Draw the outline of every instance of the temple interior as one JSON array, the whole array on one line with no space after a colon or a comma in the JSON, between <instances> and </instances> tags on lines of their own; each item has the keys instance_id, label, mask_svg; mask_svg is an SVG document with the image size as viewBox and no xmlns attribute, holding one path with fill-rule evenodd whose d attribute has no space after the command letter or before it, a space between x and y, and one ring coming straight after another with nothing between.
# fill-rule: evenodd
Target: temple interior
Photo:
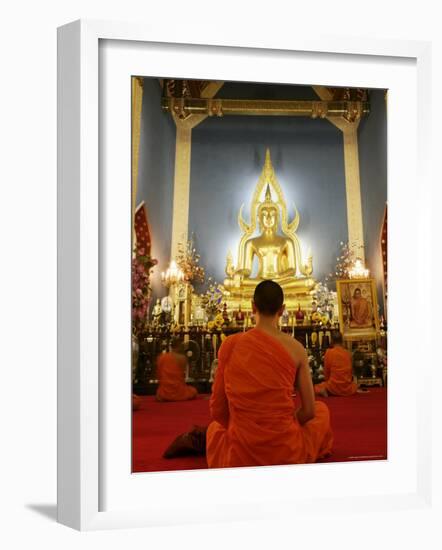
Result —
<instances>
[{"instance_id":1,"label":"temple interior","mask_svg":"<svg viewBox=\"0 0 442 550\"><path fill-rule=\"evenodd\" d=\"M217 363L217 351L227 336L253 328L255 321L251 307L254 289L259 282L268 279L278 282L284 291L285 308L279 322L281 330L301 342L307 351L313 384L324 380L324 354L331 345L332 332L341 332L344 346L351 354L353 375L359 387L376 399L371 405L369 395L361 396L361 414L376 407L380 436L373 449L364 449L364 456L386 458L387 315L387 90L281 84L204 81L132 77L132 204L133 210L132 309L133 313L132 366L133 392L143 403L134 414L135 433L144 434L140 420L153 405L157 414L169 407L168 416L174 407L170 404L153 402L158 387L157 366L159 356L170 351L173 339L182 339L186 383L197 389L199 401L209 399ZM139 461L133 471L152 471L142 454L147 441L140 435L134 439L134 454ZM183 469L204 467L201 462L193 466L186 463L175 467L156 465L156 469ZM175 409L181 420L185 414L185 408ZM205 404L199 403L199 414L203 417ZM354 395L348 406L357 407Z\"/></svg>"}]
</instances>

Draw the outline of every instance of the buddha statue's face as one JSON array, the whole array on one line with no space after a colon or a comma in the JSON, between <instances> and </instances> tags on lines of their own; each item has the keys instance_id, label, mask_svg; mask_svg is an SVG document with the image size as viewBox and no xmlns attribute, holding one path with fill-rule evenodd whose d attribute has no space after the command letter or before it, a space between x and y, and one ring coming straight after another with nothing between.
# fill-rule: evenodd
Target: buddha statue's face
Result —
<instances>
[{"instance_id":1,"label":"buddha statue's face","mask_svg":"<svg viewBox=\"0 0 442 550\"><path fill-rule=\"evenodd\" d=\"M276 231L277 227L278 219L278 212L276 208L272 206L265 206L260 209L259 215L259 220L262 230L271 230Z\"/></svg>"}]
</instances>

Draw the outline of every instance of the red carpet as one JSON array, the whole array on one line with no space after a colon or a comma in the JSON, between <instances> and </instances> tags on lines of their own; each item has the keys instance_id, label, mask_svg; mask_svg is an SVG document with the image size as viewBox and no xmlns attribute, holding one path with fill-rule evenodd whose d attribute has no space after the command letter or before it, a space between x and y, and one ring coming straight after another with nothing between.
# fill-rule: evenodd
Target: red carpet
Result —
<instances>
[{"instance_id":1,"label":"red carpet","mask_svg":"<svg viewBox=\"0 0 442 550\"><path fill-rule=\"evenodd\" d=\"M209 407L208 396L198 396L197 400L178 403L157 403L153 396L141 397L141 409L133 413L133 472L140 472L199 469L207 467L205 457L162 459L162 453L176 436L190 429L193 424L207 425L209 421ZM356 460L378 460L387 458L387 390L383 388L370 388L369 392L348 397L330 397L324 400L329 407L334 435L334 447L332 456L323 462L340 462Z\"/></svg>"}]
</instances>

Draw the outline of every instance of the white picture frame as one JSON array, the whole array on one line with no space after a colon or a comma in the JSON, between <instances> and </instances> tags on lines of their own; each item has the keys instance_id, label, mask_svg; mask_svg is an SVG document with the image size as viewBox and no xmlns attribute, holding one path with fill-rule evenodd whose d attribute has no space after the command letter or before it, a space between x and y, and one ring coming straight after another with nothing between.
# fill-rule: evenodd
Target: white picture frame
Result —
<instances>
[{"instance_id":1,"label":"white picture frame","mask_svg":"<svg viewBox=\"0 0 442 550\"><path fill-rule=\"evenodd\" d=\"M398 40L364 39L339 35L313 38L297 33L296 37L241 39L199 43L197 35L171 35L134 24L79 20L60 28L58 34L58 353L58 522L82 530L270 517L288 517L295 513L319 514L333 507L335 513L346 513L356 506L365 511L430 507L431 497L431 462L430 429L426 421L432 414L426 388L430 365L423 365L424 376L410 384L411 366L399 344L399 335L404 327L400 288L396 293L394 282L400 285L401 262L406 252L398 237L400 220L391 177L401 179L402 201L415 208L420 234L411 238L411 244L432 242L425 211L433 193L427 168L430 140L428 111L430 104L428 85L431 74L430 43ZM131 73L127 55L129 48L151 48L149 60L152 76L161 76L166 58L188 77L214 75L213 56L217 56L216 78L234 81L240 60L247 54L255 65L261 60L272 59L261 71L264 81L277 82L282 70L288 71L287 82L298 82L286 65L295 61L303 76L298 83L308 83L307 75L322 74L319 84L344 81L341 66L352 67L345 84L356 85L362 71L369 75L371 61L385 70L372 71L371 87L384 87L389 78L415 78L418 86L404 91L412 113L416 112L420 124L411 119L409 141L401 141L404 167L399 164L398 146L392 138L398 136L400 94L389 95L389 240L396 245L389 248L389 364L389 461L342 464L129 475L126 456L130 453L130 336L130 326L114 324L116 311L122 323L129 319L126 297L114 292L112 303L108 298L114 288L123 288L129 279L124 269L109 276L109 265L116 266L114 250L127 255L128 273L130 253L125 207L130 207L130 186L113 194L102 188L107 177L121 177L130 183L130 170L126 173L130 152L110 135L106 144L108 156L119 157L116 173L109 174L107 165L100 166L100 154L104 145L98 120L106 119L109 97L100 102L100 81ZM430 285L429 265L431 244L419 247L415 279L420 281L414 300L422 316L432 316L422 288ZM140 487L149 487L156 496L155 506L139 504ZM120 116L124 140L130 125L129 103L123 102ZM116 335L119 347L110 359L103 333ZM421 195L413 198L413 169L417 163ZM407 443L398 431L404 414L411 430ZM413 392L416 401L404 408L403 392ZM430 332L417 341L417 352L429 344ZM190 57L198 55L199 67L189 65ZM296 496L284 489L296 482ZM116 439L123 450L112 455ZM114 433L110 442L107 426L111 421ZM146 53L131 54L134 63ZM119 91L126 100L130 86ZM397 375L400 362L406 377ZM386 77L394 65L397 75ZM121 371L111 362L120 359ZM354 486L357 479L361 480L359 492ZM127 386L124 365L127 360ZM110 229L109 218L116 222ZM109 401L116 405L110 412Z\"/></svg>"}]
</instances>

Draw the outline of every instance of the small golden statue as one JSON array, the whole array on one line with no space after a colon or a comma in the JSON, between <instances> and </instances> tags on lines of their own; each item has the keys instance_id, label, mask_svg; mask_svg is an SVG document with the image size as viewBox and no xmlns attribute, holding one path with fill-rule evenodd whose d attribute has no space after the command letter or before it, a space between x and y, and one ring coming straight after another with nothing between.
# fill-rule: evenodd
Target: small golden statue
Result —
<instances>
[{"instance_id":1,"label":"small golden statue","mask_svg":"<svg viewBox=\"0 0 442 550\"><path fill-rule=\"evenodd\" d=\"M238 221L242 234L238 248L238 265L234 266L233 257L230 251L227 256L226 267L226 278L224 282L229 308L239 301L244 311L250 311L254 288L261 280L271 279L279 283L284 290L286 307L292 307L299 303L305 306L310 300L309 296L317 283L311 276L313 271L312 254L308 256L307 261L303 261L299 239L296 233L300 217L295 205L295 218L289 223L286 203L271 162L269 150L267 148L264 166L252 199L250 223L245 223L242 214L244 204L240 209ZM252 276L253 266L257 259L258 266L256 275ZM259 235L254 237L258 223ZM276 196L275 201L272 196L272 190ZM264 194L264 200L260 197Z\"/></svg>"}]
</instances>

